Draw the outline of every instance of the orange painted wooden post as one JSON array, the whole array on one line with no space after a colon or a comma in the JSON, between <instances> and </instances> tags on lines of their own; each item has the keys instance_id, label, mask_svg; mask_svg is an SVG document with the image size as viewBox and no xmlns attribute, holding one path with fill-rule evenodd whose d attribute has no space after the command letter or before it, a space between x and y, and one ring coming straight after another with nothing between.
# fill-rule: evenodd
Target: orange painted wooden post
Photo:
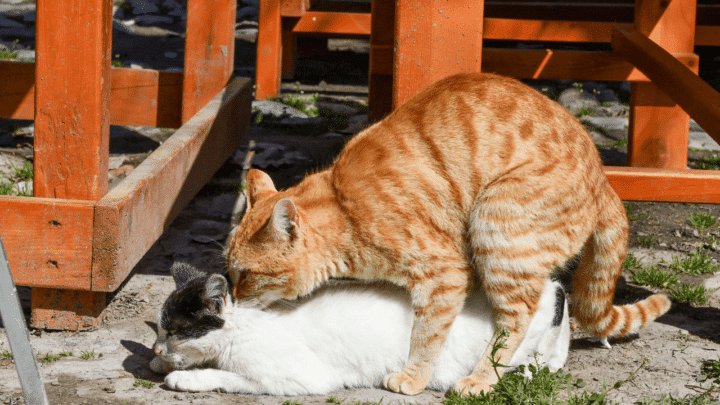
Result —
<instances>
[{"instance_id":1,"label":"orange painted wooden post","mask_svg":"<svg viewBox=\"0 0 720 405\"><path fill-rule=\"evenodd\" d=\"M188 0L187 11L185 54L183 92L182 123L186 122L221 91L227 84L233 72L234 66L234 57L236 6L236 0Z\"/></svg>"},{"instance_id":2,"label":"orange painted wooden post","mask_svg":"<svg viewBox=\"0 0 720 405\"><path fill-rule=\"evenodd\" d=\"M371 29L370 40L371 44L370 53L369 91L368 97L369 121L373 122L381 119L392 111L393 77L393 50L395 15L395 1L372 0L371 7Z\"/></svg>"},{"instance_id":3,"label":"orange painted wooden post","mask_svg":"<svg viewBox=\"0 0 720 405\"><path fill-rule=\"evenodd\" d=\"M631 101L629 127L628 166L637 167L652 167L674 169L683 169L687 167L687 151L689 124L689 115L653 83L633 83L631 89ZM692 53L694 44L696 0L636 0L635 9L635 29L655 42L670 53Z\"/></svg>"},{"instance_id":4,"label":"orange painted wooden post","mask_svg":"<svg viewBox=\"0 0 720 405\"><path fill-rule=\"evenodd\" d=\"M97 200L108 191L110 67L111 52L112 4L105 0L90 0L82 2L63 2L48 0L38 0L37 5L37 24L36 67L34 196L65 199ZM32 324L37 327L56 329L76 329L98 325L100 313L105 306L105 293L44 288L32 288ZM55 266L63 265L56 261Z\"/></svg>"},{"instance_id":5,"label":"orange painted wooden post","mask_svg":"<svg viewBox=\"0 0 720 405\"><path fill-rule=\"evenodd\" d=\"M269 97L275 96L279 90L281 73L280 69L281 57L281 17L280 0L261 0L259 4L259 26L257 44L255 98L259 100L263 100Z\"/></svg>"},{"instance_id":6,"label":"orange painted wooden post","mask_svg":"<svg viewBox=\"0 0 720 405\"><path fill-rule=\"evenodd\" d=\"M436 2L414 0L398 0L396 4L395 21L395 41L393 91L393 105L399 105L423 88L440 79L456 73L480 71L482 50L484 0L476 0Z\"/></svg>"}]
</instances>

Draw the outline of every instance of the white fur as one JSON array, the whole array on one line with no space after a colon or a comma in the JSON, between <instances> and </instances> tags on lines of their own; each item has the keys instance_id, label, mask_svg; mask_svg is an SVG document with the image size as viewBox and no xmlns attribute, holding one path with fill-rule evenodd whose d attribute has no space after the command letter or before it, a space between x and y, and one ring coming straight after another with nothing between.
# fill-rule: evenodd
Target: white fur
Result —
<instances>
[{"instance_id":1,"label":"white fur","mask_svg":"<svg viewBox=\"0 0 720 405\"><path fill-rule=\"evenodd\" d=\"M324 394L347 387L379 386L384 375L402 369L408 357L413 315L408 296L404 291L392 286L353 286L324 288L292 309L279 303L265 310L237 304L225 307L221 316L227 321L224 327L196 340L186 342L174 349L189 355L178 363L179 353L165 353L152 361L151 368L157 372L169 372L176 363L188 368L195 361L211 368L172 371L164 380L171 389L187 391L221 390L228 392L283 395ZM494 333L491 309L483 294L476 289L470 295L462 312L455 321L436 366L428 389L449 390L460 378L470 374ZM532 320L527 336L508 366L535 363L535 357L553 371L563 366L568 354L570 334L567 303L560 327L551 327L554 314L556 282L547 281L538 312Z\"/></svg>"}]
</instances>

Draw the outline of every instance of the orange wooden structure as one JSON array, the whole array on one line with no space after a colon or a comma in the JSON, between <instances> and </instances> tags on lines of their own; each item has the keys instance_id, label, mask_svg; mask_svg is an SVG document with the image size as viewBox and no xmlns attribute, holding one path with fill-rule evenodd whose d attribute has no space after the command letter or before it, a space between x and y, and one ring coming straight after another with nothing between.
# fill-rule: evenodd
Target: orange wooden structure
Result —
<instances>
[{"instance_id":1,"label":"orange wooden structure","mask_svg":"<svg viewBox=\"0 0 720 405\"><path fill-rule=\"evenodd\" d=\"M402 0L387 2L374 0L372 12L369 101L372 118L378 119L425 86L452 73L481 70L519 78L622 81L632 81L630 113L628 167L605 167L612 184L624 200L676 201L720 203L720 175L713 172L686 169L689 122L688 112L716 141L720 143L720 95L696 76L700 59L693 52L695 45L720 46L720 7L710 0L607 0L589 3L548 0L534 3L507 1L482 1L430 2ZM613 52L506 49L494 49L483 46L483 40L595 43L611 43Z\"/></svg>"},{"instance_id":2,"label":"orange wooden structure","mask_svg":"<svg viewBox=\"0 0 720 405\"><path fill-rule=\"evenodd\" d=\"M359 35L371 31L369 100L370 120L377 120L427 85L450 74L480 70L520 78L614 81L632 82L627 167L607 167L606 171L613 185L624 200L706 202L720 203L720 176L712 172L686 169L689 114L720 144L720 95L697 77L699 58L694 53L694 46L720 46L720 5L711 0L602 0L590 2L569 2L562 0L545 0L536 2L464 0L441 2L401 0L393 1L373 0L370 20L353 15L351 25L343 14L328 14L311 30L303 29L302 33L324 35ZM281 58L279 43L285 44L281 20L298 0L262 0L258 54L257 83L266 83L256 97L274 96L279 82ZM493 48L485 45L484 41L535 41L545 43L604 43L612 45L612 52ZM273 27L270 34L264 27Z\"/></svg>"},{"instance_id":3,"label":"orange wooden structure","mask_svg":"<svg viewBox=\"0 0 720 405\"><path fill-rule=\"evenodd\" d=\"M238 145L249 124L252 85L248 79L233 79L235 0L188 0L185 68L183 73L111 68L112 1L106 0L75 2L37 0L36 64L0 62L0 117L35 120L34 197L0 197L0 229L16 284L32 287L32 326L54 329L83 329L96 326L106 305L106 294L118 288L138 261ZM180 128L119 185L108 193L109 125L114 124Z\"/></svg>"},{"instance_id":4,"label":"orange wooden structure","mask_svg":"<svg viewBox=\"0 0 720 405\"><path fill-rule=\"evenodd\" d=\"M278 95L281 77L290 79L293 75L296 50L296 36L301 35L323 36L328 37L338 36L345 37L366 37L370 36L371 19L370 14L358 13L324 12L310 11L310 0L261 0L259 12L259 29L257 43L257 61L255 98L261 100Z\"/></svg>"}]
</instances>

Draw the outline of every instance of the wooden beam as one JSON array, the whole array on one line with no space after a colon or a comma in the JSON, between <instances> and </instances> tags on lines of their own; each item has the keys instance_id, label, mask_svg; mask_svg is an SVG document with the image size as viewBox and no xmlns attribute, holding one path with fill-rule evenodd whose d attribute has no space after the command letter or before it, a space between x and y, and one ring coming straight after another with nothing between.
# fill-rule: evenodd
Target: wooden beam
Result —
<instances>
[{"instance_id":1,"label":"wooden beam","mask_svg":"<svg viewBox=\"0 0 720 405\"><path fill-rule=\"evenodd\" d=\"M483 39L490 40L533 41L558 42L605 43L612 43L612 28L631 28L633 24L627 23L584 21L559 21L498 18L485 18L483 28ZM695 46L720 46L720 26L696 26Z\"/></svg>"},{"instance_id":2,"label":"wooden beam","mask_svg":"<svg viewBox=\"0 0 720 405\"><path fill-rule=\"evenodd\" d=\"M165 72L142 69L112 68L110 74L111 87L110 106L110 125L129 125L180 128L183 74L178 72ZM30 120L34 119L35 97L35 63L0 62L0 117Z\"/></svg>"},{"instance_id":3,"label":"wooden beam","mask_svg":"<svg viewBox=\"0 0 720 405\"><path fill-rule=\"evenodd\" d=\"M438 2L403 0L396 0L395 23L393 89L393 105L400 105L426 86L450 75L463 72L480 72L483 51L482 38L484 15L484 1L460 1Z\"/></svg>"},{"instance_id":4,"label":"wooden beam","mask_svg":"<svg viewBox=\"0 0 720 405\"><path fill-rule=\"evenodd\" d=\"M97 291L112 291L118 287L132 269L178 214L236 149L250 122L251 81L247 79L235 79L230 84L143 162L120 184L99 201L95 206L92 276L92 290Z\"/></svg>"},{"instance_id":5,"label":"wooden beam","mask_svg":"<svg viewBox=\"0 0 720 405\"><path fill-rule=\"evenodd\" d=\"M655 82L654 83L675 102L681 106L715 141L720 142L720 94L696 75L698 65L695 65L695 72L676 60L673 56L643 35L632 29L617 29L613 38L613 47L630 62L636 66Z\"/></svg>"},{"instance_id":6,"label":"wooden beam","mask_svg":"<svg viewBox=\"0 0 720 405\"><path fill-rule=\"evenodd\" d=\"M351 36L368 37L371 33L371 15L364 13L346 13L324 12L306 12L293 27L293 32L297 34L328 35L341 35L344 37Z\"/></svg>"},{"instance_id":7,"label":"wooden beam","mask_svg":"<svg viewBox=\"0 0 720 405\"><path fill-rule=\"evenodd\" d=\"M280 0L262 0L259 4L259 16L257 44L255 98L259 100L265 100L266 98L276 96L279 90L281 73L281 33L282 29L281 22L281 11Z\"/></svg>"},{"instance_id":8,"label":"wooden beam","mask_svg":"<svg viewBox=\"0 0 720 405\"><path fill-rule=\"evenodd\" d=\"M186 122L219 92L226 86L232 75L234 68L235 24L237 0L188 0L187 9L183 94L182 101L182 123Z\"/></svg>"},{"instance_id":9,"label":"wooden beam","mask_svg":"<svg viewBox=\"0 0 720 405\"><path fill-rule=\"evenodd\" d=\"M105 194L108 189L110 66L112 19L112 4L104 0L90 0L81 3L40 0L37 4L37 40L35 134L34 196L39 197L91 200L96 200Z\"/></svg>"},{"instance_id":10,"label":"wooden beam","mask_svg":"<svg viewBox=\"0 0 720 405\"><path fill-rule=\"evenodd\" d=\"M720 204L720 172L711 170L679 170L606 166L605 171L610 183L621 199L639 201L678 202L705 203Z\"/></svg>"},{"instance_id":11,"label":"wooden beam","mask_svg":"<svg viewBox=\"0 0 720 405\"><path fill-rule=\"evenodd\" d=\"M111 75L110 119L112 125L126 125L177 128L181 127L181 118L183 83L183 73L175 72L163 72L152 70L138 69L112 68Z\"/></svg>"},{"instance_id":12,"label":"wooden beam","mask_svg":"<svg viewBox=\"0 0 720 405\"><path fill-rule=\"evenodd\" d=\"M302 17L307 11L310 7L310 0L280 0L280 12L283 17ZM261 3L267 0L260 0L260 4Z\"/></svg>"},{"instance_id":13,"label":"wooden beam","mask_svg":"<svg viewBox=\"0 0 720 405\"><path fill-rule=\"evenodd\" d=\"M91 290L91 267L93 222L93 201L88 201L39 198L2 196L0 200L0 235L3 240L15 281L18 285L83 290Z\"/></svg>"}]
</instances>

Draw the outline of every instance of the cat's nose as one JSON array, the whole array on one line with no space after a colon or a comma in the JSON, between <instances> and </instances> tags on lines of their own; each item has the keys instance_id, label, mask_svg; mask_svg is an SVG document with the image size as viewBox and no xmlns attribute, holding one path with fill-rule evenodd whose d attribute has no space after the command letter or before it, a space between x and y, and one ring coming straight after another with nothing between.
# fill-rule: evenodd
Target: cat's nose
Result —
<instances>
[{"instance_id":1,"label":"cat's nose","mask_svg":"<svg viewBox=\"0 0 720 405\"><path fill-rule=\"evenodd\" d=\"M160 355L162 352L162 351L158 345L156 343L153 347L154 352L156 355Z\"/></svg>"}]
</instances>

